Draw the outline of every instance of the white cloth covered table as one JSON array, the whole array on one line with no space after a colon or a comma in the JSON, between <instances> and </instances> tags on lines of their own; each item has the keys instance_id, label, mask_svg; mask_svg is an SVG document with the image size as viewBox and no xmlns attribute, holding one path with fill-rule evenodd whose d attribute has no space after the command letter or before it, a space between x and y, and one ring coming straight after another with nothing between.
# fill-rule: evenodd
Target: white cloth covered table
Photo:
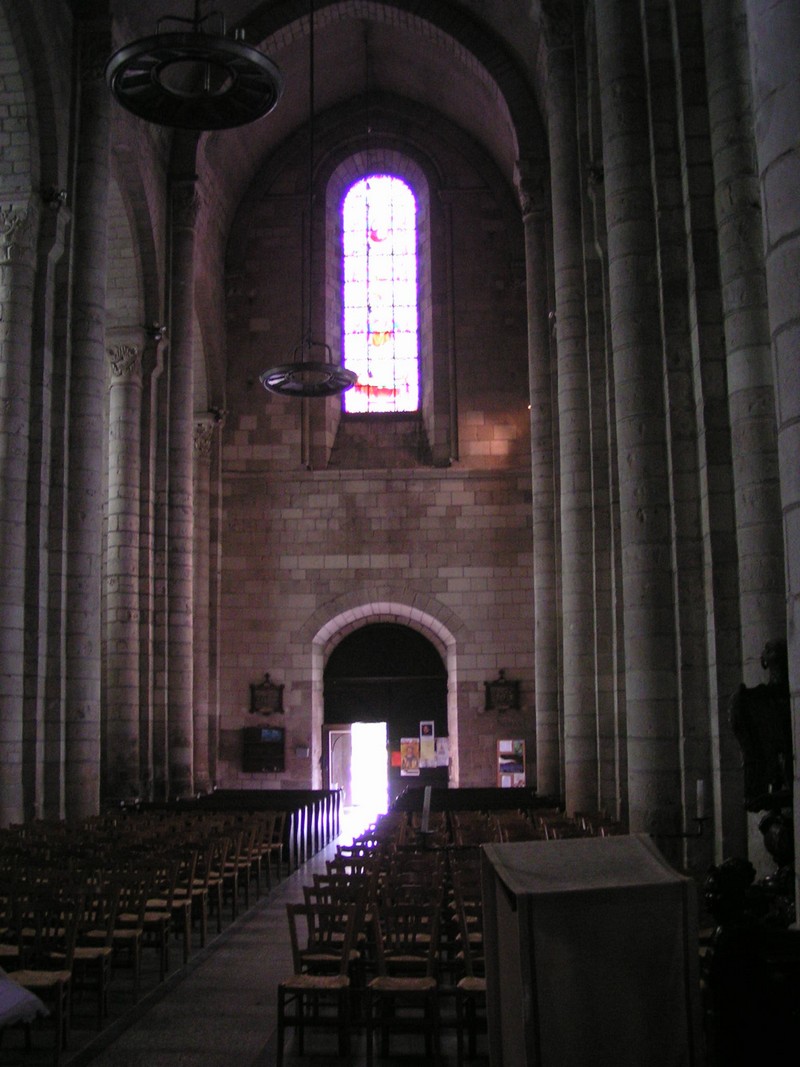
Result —
<instances>
[{"instance_id":1,"label":"white cloth covered table","mask_svg":"<svg viewBox=\"0 0 800 1067\"><path fill-rule=\"evenodd\" d=\"M703 1063L700 1020L696 889L693 882L670 867L646 835L485 845L482 858L489 1037L492 1067L669 1067L699 1067Z\"/></svg>"},{"instance_id":2,"label":"white cloth covered table","mask_svg":"<svg viewBox=\"0 0 800 1067\"><path fill-rule=\"evenodd\" d=\"M48 1010L40 998L13 980L4 970L0 967L0 1028L17 1023L30 1023L40 1016L45 1016L49 1014Z\"/></svg>"}]
</instances>

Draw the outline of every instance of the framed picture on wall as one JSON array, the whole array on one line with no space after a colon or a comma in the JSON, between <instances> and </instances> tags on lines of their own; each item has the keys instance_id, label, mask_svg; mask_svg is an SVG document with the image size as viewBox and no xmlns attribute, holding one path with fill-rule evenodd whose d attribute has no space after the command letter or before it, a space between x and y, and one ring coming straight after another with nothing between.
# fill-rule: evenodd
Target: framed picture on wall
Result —
<instances>
[{"instance_id":1,"label":"framed picture on wall","mask_svg":"<svg viewBox=\"0 0 800 1067\"><path fill-rule=\"evenodd\" d=\"M525 753L526 746L524 739L504 739L497 742L497 786L504 788L511 788L522 787L526 786Z\"/></svg>"},{"instance_id":2,"label":"framed picture on wall","mask_svg":"<svg viewBox=\"0 0 800 1067\"><path fill-rule=\"evenodd\" d=\"M250 684L250 713L266 715L283 714L283 699L284 685L279 685L272 682L269 673L265 673L263 682L256 684Z\"/></svg>"}]
</instances>

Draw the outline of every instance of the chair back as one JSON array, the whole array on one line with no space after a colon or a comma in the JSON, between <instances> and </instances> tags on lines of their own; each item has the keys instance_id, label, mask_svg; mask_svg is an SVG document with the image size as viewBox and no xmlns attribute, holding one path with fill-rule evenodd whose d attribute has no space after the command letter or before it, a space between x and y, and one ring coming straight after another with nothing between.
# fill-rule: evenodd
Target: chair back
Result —
<instances>
[{"instance_id":1,"label":"chair back","mask_svg":"<svg viewBox=\"0 0 800 1067\"><path fill-rule=\"evenodd\" d=\"M356 906L351 903L313 903L305 904L288 903L287 910L294 968L296 975L323 967L329 973L347 974L351 959L356 919Z\"/></svg>"},{"instance_id":2,"label":"chair back","mask_svg":"<svg viewBox=\"0 0 800 1067\"><path fill-rule=\"evenodd\" d=\"M95 945L100 941L105 947L111 947L120 903L121 889L120 883L111 877L87 888L83 915L77 939L81 944L86 937L91 937L91 943Z\"/></svg>"},{"instance_id":3,"label":"chair back","mask_svg":"<svg viewBox=\"0 0 800 1067\"><path fill-rule=\"evenodd\" d=\"M424 903L398 902L383 898L373 912L373 929L376 965L379 974L383 976L410 975L432 977L436 975L439 946L439 929L441 914L441 902L438 896Z\"/></svg>"},{"instance_id":4,"label":"chair back","mask_svg":"<svg viewBox=\"0 0 800 1067\"><path fill-rule=\"evenodd\" d=\"M85 893L77 887L41 882L16 898L17 917L15 923L19 939L19 956L22 969L27 970L72 970L79 928L84 915Z\"/></svg>"}]
</instances>

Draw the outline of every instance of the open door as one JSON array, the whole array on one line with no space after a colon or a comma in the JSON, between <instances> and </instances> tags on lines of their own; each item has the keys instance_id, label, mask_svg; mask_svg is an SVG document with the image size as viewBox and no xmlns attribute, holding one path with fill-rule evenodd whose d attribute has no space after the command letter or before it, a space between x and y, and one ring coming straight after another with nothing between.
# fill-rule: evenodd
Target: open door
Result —
<instances>
[{"instance_id":1,"label":"open door","mask_svg":"<svg viewBox=\"0 0 800 1067\"><path fill-rule=\"evenodd\" d=\"M325 755L325 787L333 790L342 789L342 803L344 807L352 807L352 795L351 774L352 752L351 724L323 726L323 751Z\"/></svg>"},{"instance_id":2,"label":"open door","mask_svg":"<svg viewBox=\"0 0 800 1067\"><path fill-rule=\"evenodd\" d=\"M326 787L332 789L342 789L344 808L357 807L370 816L387 811L388 800L388 763L387 724L383 722L357 722L350 724L327 724L323 726L324 775Z\"/></svg>"}]
</instances>

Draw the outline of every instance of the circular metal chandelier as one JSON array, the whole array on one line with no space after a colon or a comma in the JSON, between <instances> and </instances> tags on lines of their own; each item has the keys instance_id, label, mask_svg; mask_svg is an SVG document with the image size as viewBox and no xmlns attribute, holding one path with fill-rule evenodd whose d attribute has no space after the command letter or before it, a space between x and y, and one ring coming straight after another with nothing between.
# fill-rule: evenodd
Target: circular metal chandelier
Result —
<instances>
[{"instance_id":1,"label":"circular metal chandelier","mask_svg":"<svg viewBox=\"0 0 800 1067\"><path fill-rule=\"evenodd\" d=\"M266 389L281 396L294 397L328 397L344 392L356 383L358 377L355 373L332 361L330 346L307 339L295 348L293 355L297 357L301 354L305 358L297 358L292 362L276 366L260 374L260 380ZM312 359L314 349L322 349L327 358L322 360Z\"/></svg>"},{"instance_id":2,"label":"circular metal chandelier","mask_svg":"<svg viewBox=\"0 0 800 1067\"><path fill-rule=\"evenodd\" d=\"M241 30L227 36L224 17L216 11L200 18L200 0L196 0L194 18L166 16L158 20L156 34L130 43L117 50L109 59L105 68L106 82L120 104L135 115L155 124L190 130L209 130L231 128L249 123L266 115L275 107L283 90L283 80L279 69L267 56L243 41ZM191 30L161 32L165 22L191 24ZM215 19L217 32L212 32L211 24Z\"/></svg>"},{"instance_id":3,"label":"circular metal chandelier","mask_svg":"<svg viewBox=\"0 0 800 1067\"><path fill-rule=\"evenodd\" d=\"M358 382L356 373L333 361L331 347L323 342L313 340L311 334L314 212L313 176L314 172L314 3L310 0L309 59L309 113L308 185L307 268L306 297L304 312L306 330L302 340L292 351L292 361L272 367L262 373L259 379L267 390L281 396L303 398L324 398L345 392Z\"/></svg>"}]
</instances>

